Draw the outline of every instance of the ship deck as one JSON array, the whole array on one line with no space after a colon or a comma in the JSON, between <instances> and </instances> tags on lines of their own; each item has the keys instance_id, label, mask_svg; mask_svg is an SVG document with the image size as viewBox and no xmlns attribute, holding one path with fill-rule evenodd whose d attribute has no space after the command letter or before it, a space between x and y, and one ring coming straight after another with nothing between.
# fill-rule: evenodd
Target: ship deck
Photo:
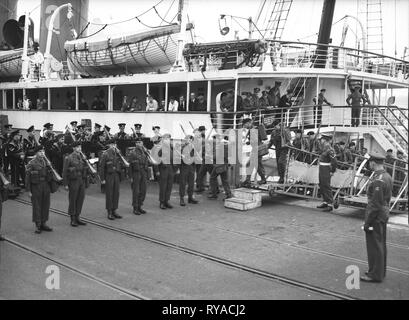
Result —
<instances>
[{"instance_id":1,"label":"ship deck","mask_svg":"<svg viewBox=\"0 0 409 320\"><path fill-rule=\"evenodd\" d=\"M263 199L263 207L247 212L236 211L223 207L222 193L216 201L208 200L205 193L196 196L201 204L179 207L177 186L174 185L171 201L175 208L171 210L160 210L158 202L158 185L150 181L144 208L149 212L145 215L136 216L131 213L131 192L129 183L125 181L121 185L119 213L124 219L112 221L106 219L104 195L99 192L99 186L93 185L88 189L83 211L83 219L89 223L85 227L71 228L66 213L68 204L66 191L61 189L52 196L49 225L54 228L54 232L36 235L31 220L31 206L26 192L16 200L9 200L3 204L2 231L8 240L0 244L0 298L17 299L241 299L336 299L409 299L409 227L391 222L388 227L388 272L384 283L376 285L361 283L360 290L348 290L345 284L347 266L356 265L363 272L367 269L364 233L361 229L364 213L361 209L341 208L330 214L315 209L315 202L279 196ZM47 290L44 284L47 276L45 270L48 265L60 265L61 279L61 290Z\"/></svg>"}]
</instances>

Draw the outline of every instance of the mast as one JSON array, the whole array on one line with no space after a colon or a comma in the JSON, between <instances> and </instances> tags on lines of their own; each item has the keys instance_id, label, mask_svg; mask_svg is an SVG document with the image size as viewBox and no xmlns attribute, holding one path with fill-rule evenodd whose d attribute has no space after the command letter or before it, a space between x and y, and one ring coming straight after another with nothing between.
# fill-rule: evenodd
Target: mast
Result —
<instances>
[{"instance_id":1,"label":"mast","mask_svg":"<svg viewBox=\"0 0 409 320\"><path fill-rule=\"evenodd\" d=\"M330 42L330 37L333 20L335 6L336 0L324 0L323 9L322 13L320 26L317 43L318 43L317 50L316 60L314 63L314 68L325 68L326 63L327 59L328 48L327 46Z\"/></svg>"},{"instance_id":2,"label":"mast","mask_svg":"<svg viewBox=\"0 0 409 320\"><path fill-rule=\"evenodd\" d=\"M178 36L178 44L176 60L175 60L174 64L171 69L170 72L183 72L186 70L184 61L183 52L186 40L186 34L187 12L187 8L188 0L179 0L178 17L178 21L180 25L180 33Z\"/></svg>"}]
</instances>

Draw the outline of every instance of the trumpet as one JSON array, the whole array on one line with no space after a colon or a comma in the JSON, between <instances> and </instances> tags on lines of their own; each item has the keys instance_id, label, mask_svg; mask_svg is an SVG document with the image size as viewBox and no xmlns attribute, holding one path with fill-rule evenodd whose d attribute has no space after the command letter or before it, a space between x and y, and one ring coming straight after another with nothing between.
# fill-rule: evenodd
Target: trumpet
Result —
<instances>
[{"instance_id":1,"label":"trumpet","mask_svg":"<svg viewBox=\"0 0 409 320\"><path fill-rule=\"evenodd\" d=\"M0 179L2 183L6 188L10 183L7 179L3 172L1 170L0 173Z\"/></svg>"},{"instance_id":2,"label":"trumpet","mask_svg":"<svg viewBox=\"0 0 409 320\"><path fill-rule=\"evenodd\" d=\"M57 182L61 182L63 179L53 167L49 159L44 155L45 161L46 159L47 164L50 168L53 176L53 179Z\"/></svg>"},{"instance_id":3,"label":"trumpet","mask_svg":"<svg viewBox=\"0 0 409 320\"><path fill-rule=\"evenodd\" d=\"M115 146L114 148L116 152L120 158L124 166L128 168L129 166L130 168L130 165L128 161L124 158L119 149Z\"/></svg>"},{"instance_id":4,"label":"trumpet","mask_svg":"<svg viewBox=\"0 0 409 320\"><path fill-rule=\"evenodd\" d=\"M80 154L82 157L85 163L87 164L88 168L93 176L97 175L97 170L93 167L89 161L83 153L84 152L80 152Z\"/></svg>"},{"instance_id":5,"label":"trumpet","mask_svg":"<svg viewBox=\"0 0 409 320\"><path fill-rule=\"evenodd\" d=\"M76 139L75 136L73 134L70 129L68 125L66 125L65 129L70 133L71 137L75 143Z\"/></svg>"}]
</instances>

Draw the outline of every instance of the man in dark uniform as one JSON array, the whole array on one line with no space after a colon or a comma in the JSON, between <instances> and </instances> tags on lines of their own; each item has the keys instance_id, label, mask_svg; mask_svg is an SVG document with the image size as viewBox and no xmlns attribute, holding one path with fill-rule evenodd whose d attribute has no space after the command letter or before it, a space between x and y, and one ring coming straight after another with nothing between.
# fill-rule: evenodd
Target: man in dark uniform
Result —
<instances>
[{"instance_id":1,"label":"man in dark uniform","mask_svg":"<svg viewBox=\"0 0 409 320\"><path fill-rule=\"evenodd\" d=\"M204 180L207 173L211 174L212 168L212 161L206 163L206 145L209 141L206 141L206 130L205 126L199 126L197 135L194 142L197 151L196 168L196 192L200 193L205 190L204 185ZM209 158L212 159L212 154ZM201 155L201 159L199 159L200 157Z\"/></svg>"},{"instance_id":2,"label":"man in dark uniform","mask_svg":"<svg viewBox=\"0 0 409 320\"><path fill-rule=\"evenodd\" d=\"M314 112L314 120L313 118L314 124L316 120L316 126L318 126L321 124L322 118L322 107L324 103L328 105L329 106L333 106L333 104L327 101L327 100L324 95L325 95L326 89L321 89L319 94L318 95L318 100L317 97L315 97L313 99L314 105L315 103Z\"/></svg>"},{"instance_id":3,"label":"man in dark uniform","mask_svg":"<svg viewBox=\"0 0 409 320\"><path fill-rule=\"evenodd\" d=\"M181 150L181 154L182 158L180 168L180 180L179 184L180 206L186 206L184 199L186 189L187 184L188 203L192 204L196 204L199 202L193 198L194 185L195 169L195 147L193 143L194 137L190 135L185 137L186 143L182 146Z\"/></svg>"},{"instance_id":4,"label":"man in dark uniform","mask_svg":"<svg viewBox=\"0 0 409 320\"><path fill-rule=\"evenodd\" d=\"M91 137L91 145L92 145L91 149L95 156L99 158L100 154L101 151L105 149L105 147L100 138L103 134L103 131L101 131L101 125L97 123L95 123L94 127L94 131Z\"/></svg>"},{"instance_id":5,"label":"man in dark uniform","mask_svg":"<svg viewBox=\"0 0 409 320\"><path fill-rule=\"evenodd\" d=\"M43 136L42 137L40 143L44 146L45 154L49 159L51 156L51 151L53 142L54 144L55 135L53 131L53 124L50 123L46 123L44 126Z\"/></svg>"},{"instance_id":6,"label":"man in dark uniform","mask_svg":"<svg viewBox=\"0 0 409 320\"><path fill-rule=\"evenodd\" d=\"M285 175L288 158L288 147L291 146L291 135L289 129L285 127L282 127L282 123L278 120L274 120L274 129L271 135L270 140L268 147L269 149L273 144L275 147L276 158L277 164L277 168L279 175L279 184L284 183L284 179Z\"/></svg>"},{"instance_id":7,"label":"man in dark uniform","mask_svg":"<svg viewBox=\"0 0 409 320\"><path fill-rule=\"evenodd\" d=\"M393 156L393 151L392 149L388 149L385 158L385 162L383 162L387 165L385 167L387 172L388 172L391 177L393 176L393 166L395 162L395 160Z\"/></svg>"},{"instance_id":8,"label":"man in dark uniform","mask_svg":"<svg viewBox=\"0 0 409 320\"><path fill-rule=\"evenodd\" d=\"M375 173L370 180L367 189L368 204L366 210L364 228L365 233L368 258L368 270L363 277L362 275L360 280L367 282L382 282L386 275L387 259L386 234L389 215L389 209L392 193L392 180L390 176L385 170L383 165L385 157L374 153L369 160L371 170Z\"/></svg>"},{"instance_id":9,"label":"man in dark uniform","mask_svg":"<svg viewBox=\"0 0 409 320\"><path fill-rule=\"evenodd\" d=\"M325 212L329 212L333 210L333 196L331 186L331 178L332 174L336 171L337 163L336 156L335 152L330 143L332 136L321 134L321 153L319 159L319 184L320 192L323 198L323 203L316 207L321 209Z\"/></svg>"},{"instance_id":10,"label":"man in dark uniform","mask_svg":"<svg viewBox=\"0 0 409 320\"><path fill-rule=\"evenodd\" d=\"M52 231L52 229L45 224L49 220L50 197L50 183L52 179L51 169L48 165L45 159L45 152L44 147L40 145L35 149L36 155L27 165L26 170L26 189L31 197L33 214L32 219L36 226L35 233L39 234L43 231Z\"/></svg>"},{"instance_id":11,"label":"man in dark uniform","mask_svg":"<svg viewBox=\"0 0 409 320\"><path fill-rule=\"evenodd\" d=\"M53 166L57 172L62 176L63 170L64 158L72 151L72 147L68 146L64 143L64 134L58 134L55 139L55 142L52 144L50 152L50 160L53 165Z\"/></svg>"},{"instance_id":12,"label":"man in dark uniform","mask_svg":"<svg viewBox=\"0 0 409 320\"><path fill-rule=\"evenodd\" d=\"M169 204L169 202L173 185L174 178L173 155L173 148L171 144L171 134L164 134L162 137L161 143L157 146L159 151L157 153L160 159L159 170L159 182L160 192L159 196L160 206L161 209L170 209L174 207Z\"/></svg>"},{"instance_id":13,"label":"man in dark uniform","mask_svg":"<svg viewBox=\"0 0 409 320\"><path fill-rule=\"evenodd\" d=\"M3 169L5 174L8 174L10 165L8 156L7 151L7 146L10 141L11 143L11 134L13 130L12 129L13 124L6 124L5 126L4 124L5 131L2 138L3 141L1 151L1 155L3 158Z\"/></svg>"},{"instance_id":14,"label":"man in dark uniform","mask_svg":"<svg viewBox=\"0 0 409 320\"><path fill-rule=\"evenodd\" d=\"M68 195L69 201L68 213L71 219L70 225L75 227L87 224L80 220L80 216L85 196L85 190L87 186L88 171L88 167L85 165L83 156L81 153L81 142L77 141L72 144L73 152L64 159L63 174L62 176L65 189L69 191Z\"/></svg>"},{"instance_id":15,"label":"man in dark uniform","mask_svg":"<svg viewBox=\"0 0 409 320\"><path fill-rule=\"evenodd\" d=\"M142 133L141 132L142 124L136 123L138 124L134 124L134 129L135 127L133 134L132 133L132 138L135 139L139 138L141 139L145 138L145 135Z\"/></svg>"},{"instance_id":16,"label":"man in dark uniform","mask_svg":"<svg viewBox=\"0 0 409 320\"><path fill-rule=\"evenodd\" d=\"M293 147L298 149L301 150L305 150L305 142L303 136L303 132L301 129L297 129L295 132L295 138L292 144L293 144ZM303 161L305 154L299 151L295 151L294 154L294 159L297 161Z\"/></svg>"},{"instance_id":17,"label":"man in dark uniform","mask_svg":"<svg viewBox=\"0 0 409 320\"><path fill-rule=\"evenodd\" d=\"M252 146L250 165L248 169L248 173L244 182L242 186L247 187L251 186L251 176L255 166L256 161L257 163L257 174L259 174L261 179L260 184L266 184L265 170L263 165L262 160L263 155L258 152L259 148L263 143L263 142L257 128L254 128L252 121L249 117L243 120L243 129L247 130L246 135L246 144L251 144L251 130L257 131L257 137L256 144ZM257 182L257 177L255 178L256 182Z\"/></svg>"},{"instance_id":18,"label":"man in dark uniform","mask_svg":"<svg viewBox=\"0 0 409 320\"><path fill-rule=\"evenodd\" d=\"M116 218L120 219L122 217L116 213L118 207L120 186L120 177L122 170L123 164L119 154L119 150L117 148L115 143L115 139L111 138L113 139L107 140L107 144L108 148L101 156L99 170L99 175L101 180L101 184L105 186L106 207L108 214L108 219L113 220Z\"/></svg>"},{"instance_id":19,"label":"man in dark uniform","mask_svg":"<svg viewBox=\"0 0 409 320\"><path fill-rule=\"evenodd\" d=\"M215 139L213 151L213 155L214 161L213 169L210 175L210 193L208 199L218 199L218 176L220 176L221 180L224 190L226 196L224 200L232 198L231 190L227 178L228 180L228 144L223 139L223 135L219 134L215 134Z\"/></svg>"},{"instance_id":20,"label":"man in dark uniform","mask_svg":"<svg viewBox=\"0 0 409 320\"><path fill-rule=\"evenodd\" d=\"M281 97L279 103L278 107L279 109L279 119L284 122L286 114L287 111L290 110L289 114L289 126L291 127L292 122L295 117L297 113L298 112L292 111L291 110L292 104L291 100L293 96L293 92L291 89L287 89L287 90L286 94Z\"/></svg>"},{"instance_id":21,"label":"man in dark uniform","mask_svg":"<svg viewBox=\"0 0 409 320\"><path fill-rule=\"evenodd\" d=\"M362 94L360 92L360 86L356 86L354 89L353 93L351 93L348 97L346 101L349 107L350 105L351 109L351 126L354 127L358 127L360 123L361 106L361 102L364 104L368 102L367 98Z\"/></svg>"},{"instance_id":22,"label":"man in dark uniform","mask_svg":"<svg viewBox=\"0 0 409 320\"><path fill-rule=\"evenodd\" d=\"M7 149L8 154L11 167L11 183L17 187L24 186L25 174L25 166L24 161L25 157L23 148L23 144L21 142L21 136L19 130L12 131L12 141L8 144Z\"/></svg>"},{"instance_id":23,"label":"man in dark uniform","mask_svg":"<svg viewBox=\"0 0 409 320\"><path fill-rule=\"evenodd\" d=\"M2 209L3 195L3 191L7 188L9 183L8 182L6 179L3 180L3 179L0 179L0 231L1 229L1 225ZM0 174L5 178L4 172L3 171L2 167L3 163L2 164L2 160L0 157ZM0 233L0 241L4 241L5 239ZM7 183L6 185L4 182L5 182Z\"/></svg>"},{"instance_id":24,"label":"man in dark uniform","mask_svg":"<svg viewBox=\"0 0 409 320\"><path fill-rule=\"evenodd\" d=\"M397 151L397 156L395 168L395 184L396 186L393 191L393 194L397 196L399 193L404 182L405 178L407 174L407 171L404 171L406 170L408 161L404 158L404 153L400 150Z\"/></svg>"},{"instance_id":25,"label":"man in dark uniform","mask_svg":"<svg viewBox=\"0 0 409 320\"><path fill-rule=\"evenodd\" d=\"M128 139L129 141L129 136L124 132L126 124L124 123L120 123L118 124L119 130L119 132L115 134L114 138L116 141L118 148L121 152L121 153L124 157L126 154L127 145L126 143Z\"/></svg>"},{"instance_id":26,"label":"man in dark uniform","mask_svg":"<svg viewBox=\"0 0 409 320\"><path fill-rule=\"evenodd\" d=\"M133 213L136 215L144 214L147 212L142 208L146 195L147 189L147 185L149 169L150 159L148 151L143 145L142 138L138 137L135 140L135 148L131 151L129 155L130 171L130 176L132 191L132 199Z\"/></svg>"},{"instance_id":27,"label":"man in dark uniform","mask_svg":"<svg viewBox=\"0 0 409 320\"><path fill-rule=\"evenodd\" d=\"M28 135L27 138L24 138L23 143L23 147L25 155L25 162L27 163L33 158L35 154L34 150L38 145L34 135L34 126L30 126L27 130Z\"/></svg>"},{"instance_id":28,"label":"man in dark uniform","mask_svg":"<svg viewBox=\"0 0 409 320\"><path fill-rule=\"evenodd\" d=\"M344 141L340 141L338 145L338 149L336 152L336 156L337 162L343 162L339 164L339 168L343 170L346 170L350 167L346 164L349 163L349 155L347 154ZM335 144L334 145L335 147Z\"/></svg>"}]
</instances>

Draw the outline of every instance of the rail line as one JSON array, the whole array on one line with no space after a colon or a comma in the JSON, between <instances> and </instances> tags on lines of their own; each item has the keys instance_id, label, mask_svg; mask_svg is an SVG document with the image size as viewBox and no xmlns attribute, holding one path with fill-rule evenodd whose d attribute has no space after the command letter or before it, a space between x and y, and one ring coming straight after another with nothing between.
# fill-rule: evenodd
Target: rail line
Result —
<instances>
[{"instance_id":1,"label":"rail line","mask_svg":"<svg viewBox=\"0 0 409 320\"><path fill-rule=\"evenodd\" d=\"M165 241L157 239L141 234L120 228L111 226L88 218L82 218L82 220L92 225L121 234L137 239L145 240L146 241L181 252L205 259L234 269L241 270L260 277L270 280L289 285L312 292L342 300L360 300L360 298L337 292L317 286L269 272L251 267L235 262L209 254L201 252ZM50 212L67 217L67 213L61 210L50 208ZM31 206L31 202L20 199L16 199L14 200L25 205Z\"/></svg>"},{"instance_id":2,"label":"rail line","mask_svg":"<svg viewBox=\"0 0 409 320\"><path fill-rule=\"evenodd\" d=\"M6 241L15 247L40 257L45 260L47 260L68 270L85 278L100 284L117 292L127 296L133 299L140 300L150 300L150 299L142 295L122 287L107 281L99 277L93 275L77 268L66 263L58 259L52 258L49 256L17 241L6 238Z\"/></svg>"}]
</instances>

